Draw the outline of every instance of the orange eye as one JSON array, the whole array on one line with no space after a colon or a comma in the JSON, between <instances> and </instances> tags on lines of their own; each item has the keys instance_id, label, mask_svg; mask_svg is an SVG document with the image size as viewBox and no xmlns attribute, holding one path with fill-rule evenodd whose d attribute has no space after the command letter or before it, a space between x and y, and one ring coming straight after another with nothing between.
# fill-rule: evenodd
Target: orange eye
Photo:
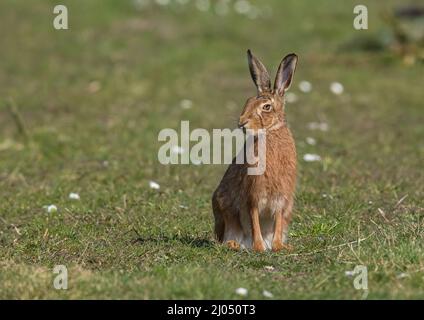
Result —
<instances>
[{"instance_id":1,"label":"orange eye","mask_svg":"<svg viewBox=\"0 0 424 320\"><path fill-rule=\"evenodd\" d=\"M272 109L272 105L270 104L266 104L262 106L262 109L265 111L270 111Z\"/></svg>"}]
</instances>

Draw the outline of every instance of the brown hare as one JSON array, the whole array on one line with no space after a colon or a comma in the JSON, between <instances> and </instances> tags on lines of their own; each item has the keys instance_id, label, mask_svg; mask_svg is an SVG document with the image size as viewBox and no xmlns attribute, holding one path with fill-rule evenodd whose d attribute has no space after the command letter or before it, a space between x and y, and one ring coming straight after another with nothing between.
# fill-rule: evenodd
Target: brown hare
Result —
<instances>
[{"instance_id":1,"label":"brown hare","mask_svg":"<svg viewBox=\"0 0 424 320\"><path fill-rule=\"evenodd\" d=\"M296 180L296 152L294 140L285 120L284 96L292 81L298 58L296 54L290 54L283 58L278 69L273 89L271 85L270 77L264 65L248 49L247 53L250 72L257 89L257 95L248 99L239 118L239 127L243 129L249 129L257 132L260 128L266 131L266 166L263 175L247 175L247 169L251 166L247 163L239 164L234 160L225 173L212 198L212 204L215 221L215 234L219 242L224 242L233 249L245 248L259 251L288 249L287 240L288 226L291 220ZM239 152L245 152L246 146ZM253 143L257 144L256 137Z\"/></svg>"}]
</instances>

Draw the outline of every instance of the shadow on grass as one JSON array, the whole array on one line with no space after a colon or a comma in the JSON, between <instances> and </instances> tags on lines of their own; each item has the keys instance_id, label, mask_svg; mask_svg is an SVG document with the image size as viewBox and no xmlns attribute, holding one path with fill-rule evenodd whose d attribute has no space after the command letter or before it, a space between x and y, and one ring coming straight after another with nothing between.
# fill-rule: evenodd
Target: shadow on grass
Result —
<instances>
[{"instance_id":1,"label":"shadow on grass","mask_svg":"<svg viewBox=\"0 0 424 320\"><path fill-rule=\"evenodd\" d=\"M190 246L198 248L213 248L215 245L214 241L208 240L210 239L200 237L196 237L189 235L168 235L146 236L142 236L137 233L137 237L131 241L134 244L168 244L172 243L179 242L184 245Z\"/></svg>"}]
</instances>

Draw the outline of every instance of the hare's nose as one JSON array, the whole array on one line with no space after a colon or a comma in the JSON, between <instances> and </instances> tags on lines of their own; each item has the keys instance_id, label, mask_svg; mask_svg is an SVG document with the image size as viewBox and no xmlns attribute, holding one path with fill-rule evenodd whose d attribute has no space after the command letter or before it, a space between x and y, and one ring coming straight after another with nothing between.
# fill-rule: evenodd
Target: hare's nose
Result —
<instances>
[{"instance_id":1,"label":"hare's nose","mask_svg":"<svg viewBox=\"0 0 424 320\"><path fill-rule=\"evenodd\" d=\"M240 128L244 128L244 126L249 122L247 121L243 122L239 122L238 127Z\"/></svg>"}]
</instances>

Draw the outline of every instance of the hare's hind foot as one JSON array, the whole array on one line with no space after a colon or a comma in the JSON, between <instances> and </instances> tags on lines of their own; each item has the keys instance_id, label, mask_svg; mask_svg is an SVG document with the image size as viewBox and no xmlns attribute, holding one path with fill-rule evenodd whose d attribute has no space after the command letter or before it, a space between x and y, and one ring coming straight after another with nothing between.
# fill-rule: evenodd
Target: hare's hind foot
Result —
<instances>
[{"instance_id":1,"label":"hare's hind foot","mask_svg":"<svg viewBox=\"0 0 424 320\"><path fill-rule=\"evenodd\" d=\"M233 250L238 250L236 251L240 250L240 245L237 241L233 240L228 240L230 241L226 241L226 244L229 248Z\"/></svg>"},{"instance_id":2,"label":"hare's hind foot","mask_svg":"<svg viewBox=\"0 0 424 320\"><path fill-rule=\"evenodd\" d=\"M281 243L273 243L272 246L272 251L277 252L281 251L282 250L289 252L292 252L294 248L293 247L292 245Z\"/></svg>"}]
</instances>

